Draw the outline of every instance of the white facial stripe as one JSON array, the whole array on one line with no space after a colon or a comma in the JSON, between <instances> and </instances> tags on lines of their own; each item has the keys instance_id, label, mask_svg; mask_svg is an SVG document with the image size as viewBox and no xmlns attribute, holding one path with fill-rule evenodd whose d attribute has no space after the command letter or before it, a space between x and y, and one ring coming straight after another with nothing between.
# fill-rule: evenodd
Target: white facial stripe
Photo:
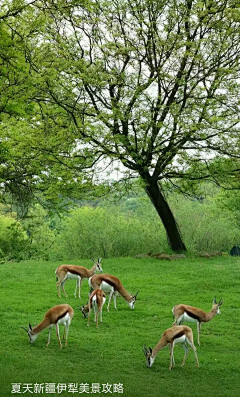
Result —
<instances>
[{"instance_id":1,"label":"white facial stripe","mask_svg":"<svg viewBox=\"0 0 240 397\"><path fill-rule=\"evenodd\" d=\"M135 300L133 301L128 302L128 306L133 310L134 308Z\"/></svg>"},{"instance_id":2,"label":"white facial stripe","mask_svg":"<svg viewBox=\"0 0 240 397\"><path fill-rule=\"evenodd\" d=\"M150 357L150 367L153 365L155 358L156 357Z\"/></svg>"}]
</instances>

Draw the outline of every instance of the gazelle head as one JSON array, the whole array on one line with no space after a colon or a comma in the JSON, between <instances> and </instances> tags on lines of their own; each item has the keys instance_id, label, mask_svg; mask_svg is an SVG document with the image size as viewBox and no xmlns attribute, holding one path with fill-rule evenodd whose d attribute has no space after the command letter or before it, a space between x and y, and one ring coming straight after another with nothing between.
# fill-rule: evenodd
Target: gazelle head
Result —
<instances>
[{"instance_id":1,"label":"gazelle head","mask_svg":"<svg viewBox=\"0 0 240 397\"><path fill-rule=\"evenodd\" d=\"M224 301L221 299L220 300L217 304L216 298L217 297L215 297L212 304L212 311L215 311L217 315L218 314L221 314L220 310L220 306L222 305Z\"/></svg>"},{"instance_id":2,"label":"gazelle head","mask_svg":"<svg viewBox=\"0 0 240 397\"><path fill-rule=\"evenodd\" d=\"M24 327L20 327L22 328L27 332L29 339L30 344L31 343L34 343L38 336L38 334L34 334L31 324L29 322L29 327L28 329Z\"/></svg>"},{"instance_id":3,"label":"gazelle head","mask_svg":"<svg viewBox=\"0 0 240 397\"><path fill-rule=\"evenodd\" d=\"M137 293L131 297L131 299L129 303L128 301L128 305L130 308L131 309L132 309L133 311L134 307L136 301L137 295L139 291L137 291Z\"/></svg>"},{"instance_id":4,"label":"gazelle head","mask_svg":"<svg viewBox=\"0 0 240 397\"><path fill-rule=\"evenodd\" d=\"M96 267L96 271L103 272L101 264L101 258L98 258L97 262L96 263L94 259L92 259L94 263L94 264Z\"/></svg>"},{"instance_id":5,"label":"gazelle head","mask_svg":"<svg viewBox=\"0 0 240 397\"><path fill-rule=\"evenodd\" d=\"M82 312L84 318L87 318L86 312L87 314L89 311L89 305L87 301L86 305L83 305L80 307L77 308Z\"/></svg>"},{"instance_id":6,"label":"gazelle head","mask_svg":"<svg viewBox=\"0 0 240 397\"><path fill-rule=\"evenodd\" d=\"M155 358L156 357L152 357L152 351L151 347L149 347L149 351L144 345L143 347L143 352L146 358L146 364L148 368L149 366L149 368L153 365Z\"/></svg>"}]
</instances>

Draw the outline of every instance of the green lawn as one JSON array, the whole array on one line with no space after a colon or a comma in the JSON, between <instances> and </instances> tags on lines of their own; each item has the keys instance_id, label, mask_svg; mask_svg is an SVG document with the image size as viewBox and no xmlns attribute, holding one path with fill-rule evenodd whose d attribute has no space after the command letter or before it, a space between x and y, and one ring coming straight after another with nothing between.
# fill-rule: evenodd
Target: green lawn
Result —
<instances>
[{"instance_id":1,"label":"green lawn","mask_svg":"<svg viewBox=\"0 0 240 397\"><path fill-rule=\"evenodd\" d=\"M58 298L55 283L55 269L60 263L32 261L15 264L5 264L0 266L2 311L1 320L1 385L0 390L1 396L20 395L13 392L12 384L21 383L21 395L26 389L26 385L43 384L45 392L40 394L49 395L71 396L71 384L78 384L78 391L91 390L94 383L99 384L102 392L94 395L111 395L104 385L114 385L123 384L123 393L124 397L171 396L240 396L239 312L240 282L239 274L240 258L216 257L209 259L188 259L171 262L152 259L138 259L126 258L101 260L104 272L118 276L127 290L131 293L139 292L134 311L130 310L123 298L117 298L118 311L115 311L112 302L109 314L106 303L103 310L103 322L97 331L92 319L89 329L77 306L86 303L89 289L86 280L83 284L81 301L73 298L75 281L69 280L65 285L69 298ZM176 367L169 373L169 352L167 348L162 350L157 356L152 368L147 368L142 350L142 345L154 347L159 340L163 331L172 325L172 307L179 303L185 303L210 311L213 296L224 299L221 314L202 326L201 347L196 344L196 326L192 325L200 365L199 369L195 367L194 353L190 351L185 367L180 366L184 353L180 346L176 346L175 352ZM57 304L67 302L76 310L70 329L68 346L60 351L55 331L53 329L50 346L46 348L48 330L42 332L34 344L30 345L27 335L21 327L40 322L48 309ZM66 391L51 393L47 388L50 383L66 387ZM71 262L91 268L92 264L91 260ZM112 395L122 395L116 391ZM30 396L28 391L23 395ZM32 395L38 394L36 389Z\"/></svg>"}]
</instances>

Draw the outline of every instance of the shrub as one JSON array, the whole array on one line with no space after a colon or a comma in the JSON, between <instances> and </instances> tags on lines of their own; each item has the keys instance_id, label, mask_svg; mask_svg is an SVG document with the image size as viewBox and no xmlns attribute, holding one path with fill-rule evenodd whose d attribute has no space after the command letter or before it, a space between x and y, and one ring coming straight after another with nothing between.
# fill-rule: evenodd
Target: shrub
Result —
<instances>
[{"instance_id":1,"label":"shrub","mask_svg":"<svg viewBox=\"0 0 240 397\"><path fill-rule=\"evenodd\" d=\"M159 251L159 247L164 243L164 232L161 224L157 219L154 225L151 222L139 219L130 214L123 214L115 209L110 210L105 208L99 208L84 207L72 210L69 217L65 219L61 233L57 237L51 254L55 259L74 258L83 258L100 256L104 257L117 256L127 256L151 250L154 251Z\"/></svg>"},{"instance_id":2,"label":"shrub","mask_svg":"<svg viewBox=\"0 0 240 397\"><path fill-rule=\"evenodd\" d=\"M10 260L14 259L15 260L20 260L25 258L26 254L28 241L27 240L27 236L19 222L9 217L4 216L0 214L0 245L1 259Z\"/></svg>"}]
</instances>

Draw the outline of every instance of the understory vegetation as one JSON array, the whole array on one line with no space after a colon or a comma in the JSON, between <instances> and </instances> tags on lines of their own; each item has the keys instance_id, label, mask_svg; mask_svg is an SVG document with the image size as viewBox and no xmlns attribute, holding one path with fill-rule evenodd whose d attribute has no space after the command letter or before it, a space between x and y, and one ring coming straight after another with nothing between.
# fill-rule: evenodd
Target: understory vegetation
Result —
<instances>
[{"instance_id":1,"label":"understory vegetation","mask_svg":"<svg viewBox=\"0 0 240 397\"><path fill-rule=\"evenodd\" d=\"M1 368L0 375L2 396L11 396L12 384L20 383L22 393L28 383L32 389L34 384L75 384L78 390L83 383L91 387L92 383L103 384L122 384L124 397L168 396L191 397L221 396L232 397L238 396L240 392L239 357L240 346L239 339L239 320L238 315L240 283L239 279L240 261L237 257L225 256L211 259L185 259L174 262L160 261L153 259L115 258L102 260L103 271L118 276L128 291L134 293L139 290L138 297L133 311L129 309L126 303L121 297L117 298L117 312L112 303L108 314L106 303L103 309L103 321L98 331L91 317L90 328L77 307L86 303L89 289L86 280L82 285L82 300L74 298L75 280L68 280L65 286L68 298L58 298L55 283L55 269L62 262L36 261L27 261L19 263L2 264L0 268L2 284L0 295L3 302L2 313L4 324L1 329ZM224 299L220 314L202 326L201 347L197 345L196 325L187 324L192 327L200 365L196 369L194 354L190 350L185 366L181 368L184 351L178 344L174 349L176 365L172 371L168 371L169 361L169 351L167 347L158 353L152 368L147 368L142 350L143 345L154 347L159 340L163 331L172 326L172 307L178 303L187 303L210 312L212 301L216 295L217 300ZM51 343L46 349L48 331L44 329L34 344L30 344L26 332L20 327L27 327L29 322L33 325L40 322L48 308L60 303L68 303L74 308L75 312L70 328L68 345L60 350L56 334L52 330ZM91 261L86 259L71 262L91 268ZM61 396L66 397L73 394L62 390ZM106 395L120 395L110 392ZM61 336L64 328L60 327ZM24 394L29 397L30 392Z\"/></svg>"},{"instance_id":2,"label":"understory vegetation","mask_svg":"<svg viewBox=\"0 0 240 397\"><path fill-rule=\"evenodd\" d=\"M29 259L60 260L66 260L96 256L107 257L132 256L146 252L170 252L164 228L148 198L142 194L133 194L118 199L111 197L106 200L94 200L87 203L79 202L68 209L68 213L60 217L55 214L51 215L38 204L32 207L27 216L21 221L16 221L17 214L4 212L5 207L1 207L0 226L0 255L1 261ZM200 200L186 198L180 195L174 194L169 194L169 202L174 212L185 242L189 252L216 251L229 252L233 244L238 244L240 240L239 226L240 220L237 198L233 199L234 195L227 196L217 189L210 192L206 198Z\"/></svg>"}]
</instances>

